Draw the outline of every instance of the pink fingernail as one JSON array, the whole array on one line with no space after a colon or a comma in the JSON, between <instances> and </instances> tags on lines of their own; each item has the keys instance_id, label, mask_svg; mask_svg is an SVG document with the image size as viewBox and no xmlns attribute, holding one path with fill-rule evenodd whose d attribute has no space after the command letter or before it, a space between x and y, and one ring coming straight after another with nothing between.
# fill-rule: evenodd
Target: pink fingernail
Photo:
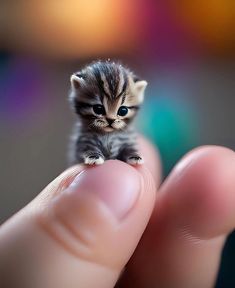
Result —
<instances>
[{"instance_id":1,"label":"pink fingernail","mask_svg":"<svg viewBox=\"0 0 235 288\"><path fill-rule=\"evenodd\" d=\"M118 161L108 161L101 166L90 168L82 172L76 177L67 190L73 193L85 193L90 192L95 194L99 196L100 198L115 216L120 219L124 217L131 209L134 205L138 198L140 193L140 177L138 172L134 168L123 163Z\"/></svg>"}]
</instances>

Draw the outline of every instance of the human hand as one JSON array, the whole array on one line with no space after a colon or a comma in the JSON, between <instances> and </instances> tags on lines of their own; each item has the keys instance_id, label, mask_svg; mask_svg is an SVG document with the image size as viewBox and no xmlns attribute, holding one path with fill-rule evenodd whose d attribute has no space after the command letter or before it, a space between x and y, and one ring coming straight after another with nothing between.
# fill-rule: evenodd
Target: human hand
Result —
<instances>
[{"instance_id":1,"label":"human hand","mask_svg":"<svg viewBox=\"0 0 235 288\"><path fill-rule=\"evenodd\" d=\"M0 287L57 287L84 287L109 288L114 286L128 261L128 264L122 275L117 287L211 287L215 280L221 252L226 236L235 226L234 182L235 162L234 152L225 148L215 147L204 147L193 151L179 163L157 192L160 179L160 169L159 160L152 147L144 139L141 143L141 148L146 164L142 167L135 168L118 161L108 161L101 166L88 169L82 173L83 167L75 166L66 171L45 188L43 192L27 206L2 225L0 232Z\"/></svg>"}]
</instances>

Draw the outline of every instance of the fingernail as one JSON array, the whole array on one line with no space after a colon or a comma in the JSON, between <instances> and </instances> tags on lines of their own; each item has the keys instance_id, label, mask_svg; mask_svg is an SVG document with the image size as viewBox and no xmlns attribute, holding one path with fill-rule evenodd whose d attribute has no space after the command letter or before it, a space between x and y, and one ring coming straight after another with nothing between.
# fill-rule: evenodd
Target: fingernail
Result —
<instances>
[{"instance_id":1,"label":"fingernail","mask_svg":"<svg viewBox=\"0 0 235 288\"><path fill-rule=\"evenodd\" d=\"M131 210L138 198L140 193L140 177L138 172L134 168L123 163L118 161L108 161L101 166L90 168L82 172L76 176L74 180L68 188L67 191L72 194L89 193L93 193L100 198L116 218L120 219L124 217Z\"/></svg>"}]
</instances>

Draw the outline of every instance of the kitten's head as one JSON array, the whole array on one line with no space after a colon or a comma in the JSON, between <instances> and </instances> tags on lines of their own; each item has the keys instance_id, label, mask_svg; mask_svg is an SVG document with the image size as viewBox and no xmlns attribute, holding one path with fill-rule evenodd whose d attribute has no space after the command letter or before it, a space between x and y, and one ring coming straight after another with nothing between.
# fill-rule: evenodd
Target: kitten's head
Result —
<instances>
[{"instance_id":1,"label":"kitten's head","mask_svg":"<svg viewBox=\"0 0 235 288\"><path fill-rule=\"evenodd\" d=\"M138 109L144 98L144 91L148 82L143 80L139 80L131 71L119 64L107 61L105 62L98 61L86 67L81 71L76 73L71 76L71 85L72 87L70 97L77 113L84 125L91 129L102 132L111 132L116 130L125 129L134 117Z\"/></svg>"}]
</instances>

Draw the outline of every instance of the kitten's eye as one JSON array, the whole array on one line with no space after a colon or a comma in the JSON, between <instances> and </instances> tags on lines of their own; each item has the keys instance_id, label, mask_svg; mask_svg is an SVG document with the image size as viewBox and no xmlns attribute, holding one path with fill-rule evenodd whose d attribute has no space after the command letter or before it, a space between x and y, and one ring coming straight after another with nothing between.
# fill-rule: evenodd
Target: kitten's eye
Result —
<instances>
[{"instance_id":1,"label":"kitten's eye","mask_svg":"<svg viewBox=\"0 0 235 288\"><path fill-rule=\"evenodd\" d=\"M119 109L117 114L120 116L125 116L128 112L128 108L124 106L121 106Z\"/></svg>"},{"instance_id":2,"label":"kitten's eye","mask_svg":"<svg viewBox=\"0 0 235 288\"><path fill-rule=\"evenodd\" d=\"M98 115L105 115L105 109L103 105L98 104L93 106L93 111Z\"/></svg>"}]
</instances>

